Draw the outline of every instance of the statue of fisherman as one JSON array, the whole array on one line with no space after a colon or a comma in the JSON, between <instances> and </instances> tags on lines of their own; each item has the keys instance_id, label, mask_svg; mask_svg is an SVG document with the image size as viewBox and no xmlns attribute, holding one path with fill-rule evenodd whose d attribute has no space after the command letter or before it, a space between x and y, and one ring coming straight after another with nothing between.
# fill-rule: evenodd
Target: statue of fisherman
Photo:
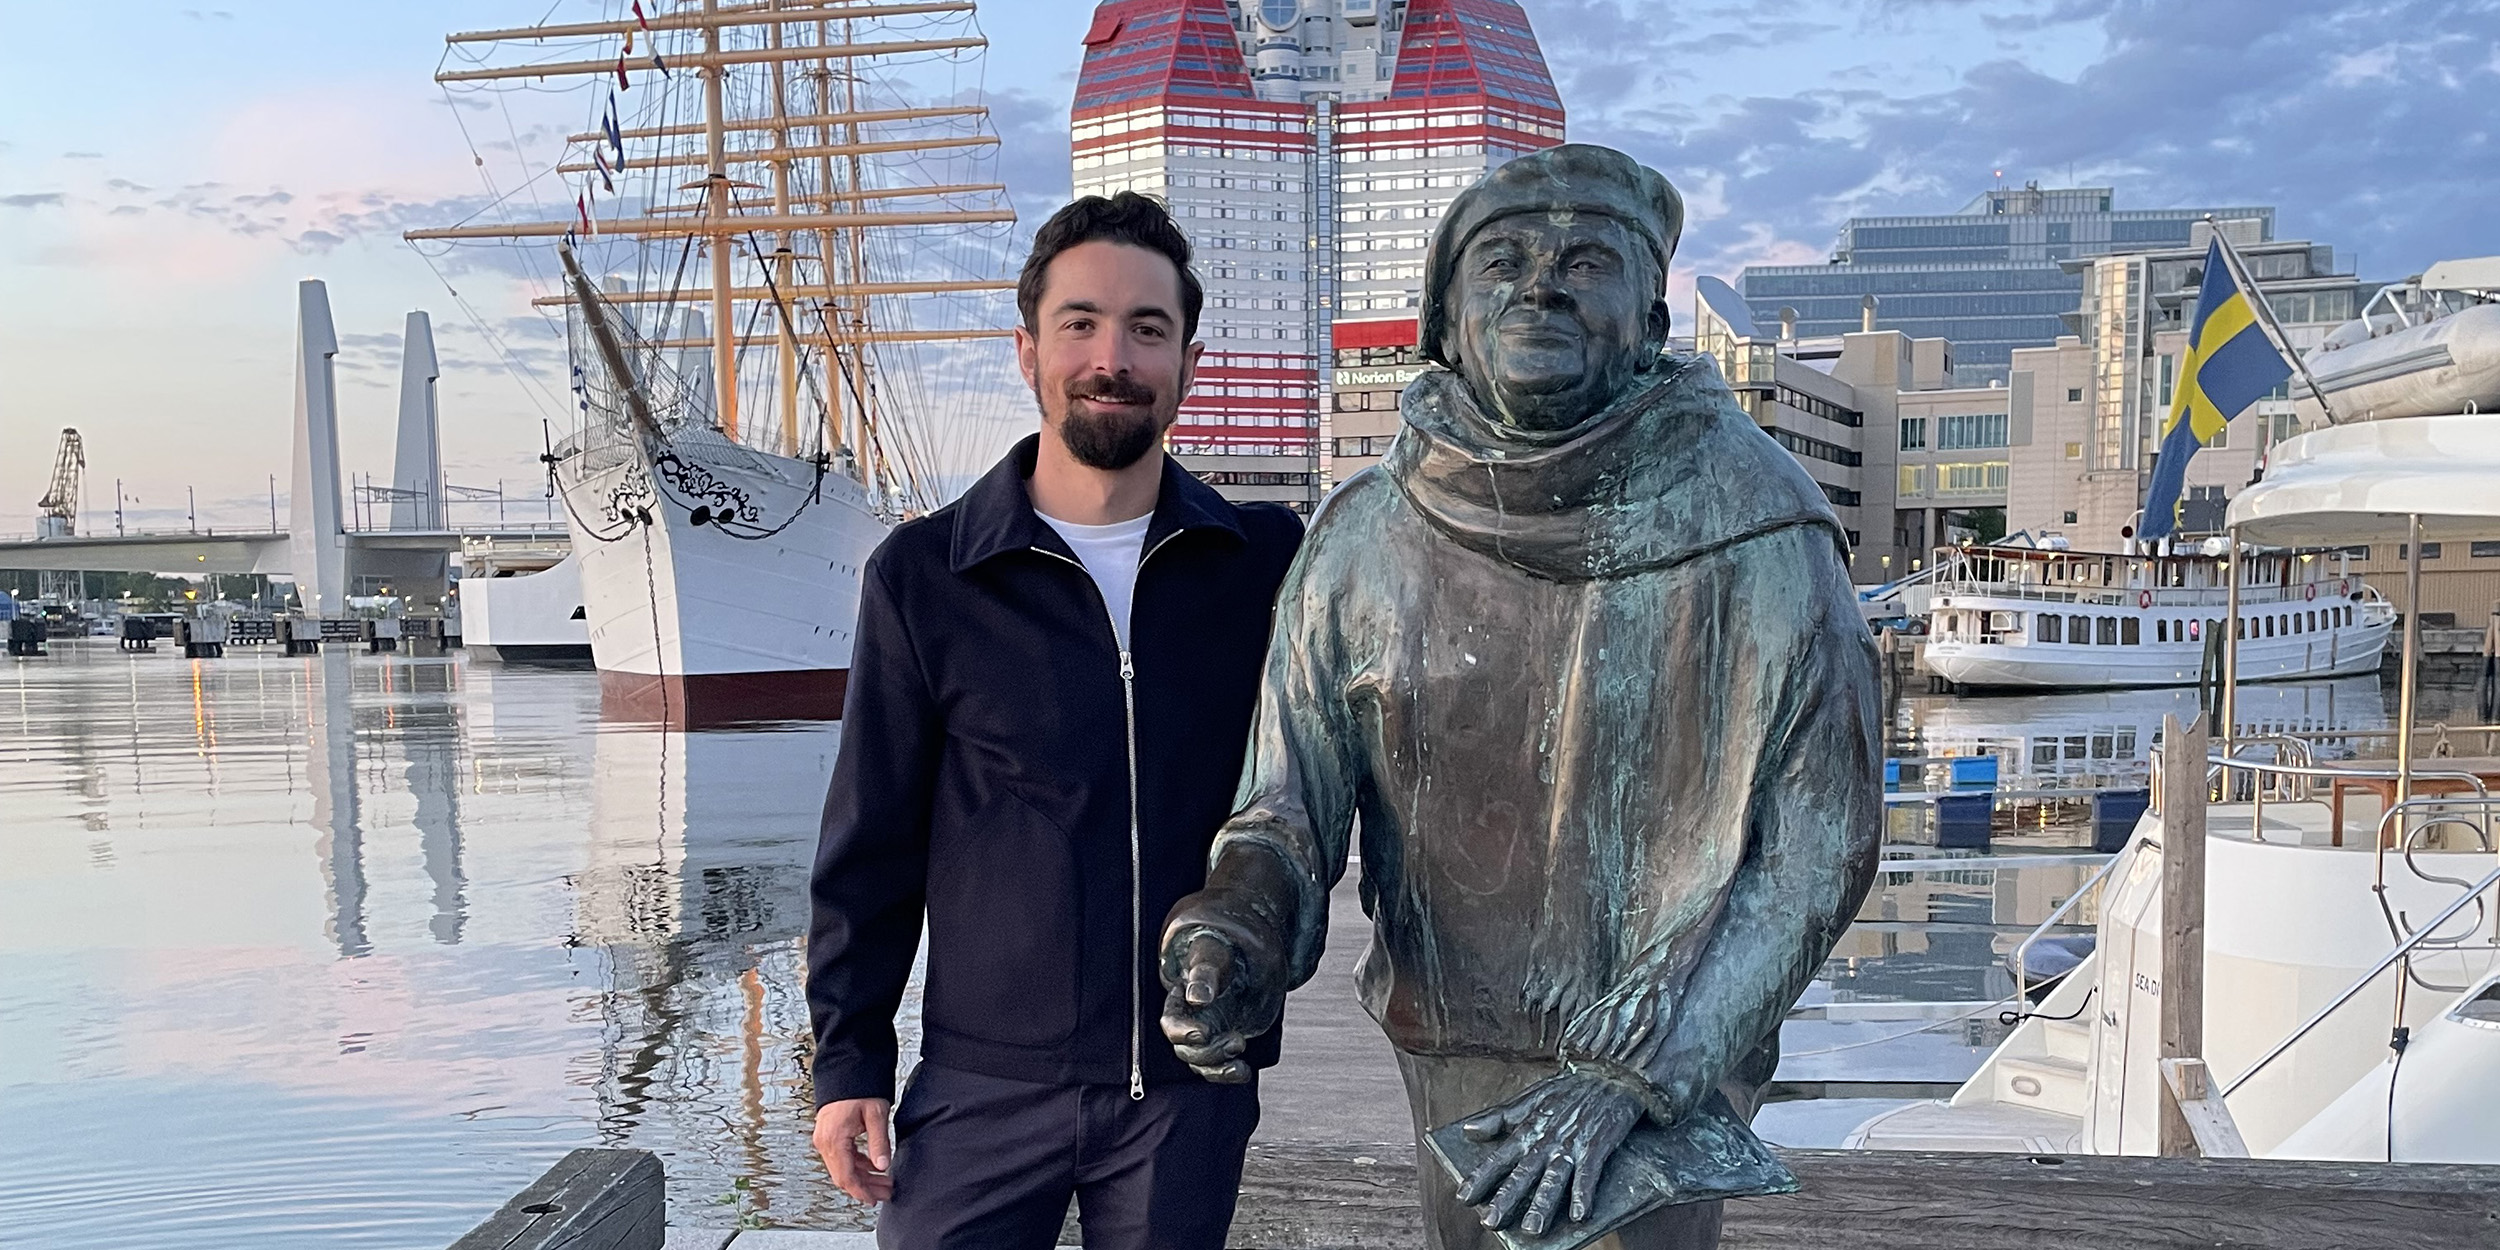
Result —
<instances>
[{"instance_id":1,"label":"statue of fisherman","mask_svg":"<svg viewBox=\"0 0 2500 1250\"><path fill-rule=\"evenodd\" d=\"M1871 884L1880 836L1879 695L1874 653L1846 574L1845 536L1818 485L1744 414L1708 357L1667 353L1666 271L1682 229L1682 198L1661 175L1608 148L1568 144L1506 164L1455 199L1431 241L1419 331L1428 371L1402 395L1403 428L1384 462L1347 480L1321 511L1282 589L1250 755L1233 814L1213 845L1207 887L1177 904L1164 930L1165 1030L1181 1058L1211 1080L1242 1080L1244 1043L1273 1025L1286 991L1312 976L1359 815L1362 903L1375 929L1357 976L1362 1000L1396 1047L1419 1138L1456 1120L1488 1153L1464 1178L1419 1161L1430 1246L1488 1247L1505 1224L1534 1238L1590 1215L1616 1148L1643 1122L1672 1127L1719 1093L1747 1120L1776 1064L1778 1025L1825 958ZM1658 1207L1613 1231L1623 1247L1715 1247L1719 1201Z\"/></svg>"}]
</instances>

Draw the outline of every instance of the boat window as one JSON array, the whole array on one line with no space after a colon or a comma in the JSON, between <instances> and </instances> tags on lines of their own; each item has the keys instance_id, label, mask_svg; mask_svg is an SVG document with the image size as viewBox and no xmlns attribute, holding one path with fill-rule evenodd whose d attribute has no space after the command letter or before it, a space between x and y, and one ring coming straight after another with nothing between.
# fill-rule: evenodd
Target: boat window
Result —
<instances>
[{"instance_id":1,"label":"boat window","mask_svg":"<svg viewBox=\"0 0 2500 1250\"><path fill-rule=\"evenodd\" d=\"M2451 1012L2451 1018L2459 1021L2480 1024L2486 1027L2500 1027L2500 981L2487 985Z\"/></svg>"},{"instance_id":2,"label":"boat window","mask_svg":"<svg viewBox=\"0 0 2500 1250\"><path fill-rule=\"evenodd\" d=\"M2311 610L2306 613L2306 627L2307 631L2313 632L2319 628L2318 619L2318 614L2315 610Z\"/></svg>"},{"instance_id":3,"label":"boat window","mask_svg":"<svg viewBox=\"0 0 2500 1250\"><path fill-rule=\"evenodd\" d=\"M2037 618L2036 626L2037 642L2061 642L2063 638L2063 617L2053 614L2042 613Z\"/></svg>"},{"instance_id":4,"label":"boat window","mask_svg":"<svg viewBox=\"0 0 2500 1250\"><path fill-rule=\"evenodd\" d=\"M2249 636L2248 626L2250 618L2235 618L2234 634L2236 638L2244 639Z\"/></svg>"},{"instance_id":5,"label":"boat window","mask_svg":"<svg viewBox=\"0 0 2500 1250\"><path fill-rule=\"evenodd\" d=\"M2188 641L2201 641L2203 636L2203 627L2201 621L2191 620L2188 624Z\"/></svg>"},{"instance_id":6,"label":"boat window","mask_svg":"<svg viewBox=\"0 0 2500 1250\"><path fill-rule=\"evenodd\" d=\"M2068 631L2070 641L2080 645L2087 645L2092 641L2091 618L2084 616L2073 616L2069 618Z\"/></svg>"},{"instance_id":7,"label":"boat window","mask_svg":"<svg viewBox=\"0 0 2500 1250\"><path fill-rule=\"evenodd\" d=\"M2156 642L2169 642L2168 625L2167 620L2156 620Z\"/></svg>"},{"instance_id":8,"label":"boat window","mask_svg":"<svg viewBox=\"0 0 2500 1250\"><path fill-rule=\"evenodd\" d=\"M2139 618L2127 617L2120 621L2121 633L2120 642L2124 645L2141 645Z\"/></svg>"},{"instance_id":9,"label":"boat window","mask_svg":"<svg viewBox=\"0 0 2500 1250\"><path fill-rule=\"evenodd\" d=\"M2118 645L2118 619L2111 617L2097 617L2097 632L2096 641L2100 646Z\"/></svg>"}]
</instances>

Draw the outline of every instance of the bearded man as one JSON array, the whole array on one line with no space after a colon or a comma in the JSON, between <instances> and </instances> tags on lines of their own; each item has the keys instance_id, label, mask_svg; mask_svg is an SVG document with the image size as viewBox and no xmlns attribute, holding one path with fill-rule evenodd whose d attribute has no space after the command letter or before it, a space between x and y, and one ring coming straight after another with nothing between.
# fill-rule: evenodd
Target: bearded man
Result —
<instances>
[{"instance_id":1,"label":"bearded man","mask_svg":"<svg viewBox=\"0 0 2500 1250\"><path fill-rule=\"evenodd\" d=\"M1209 1083L1181 1064L1155 1032L1157 925L1176 899L1198 887L1245 751L1276 590L1300 540L1300 519L1280 505L1233 505L1177 467L1160 446L1193 377L1201 293L1185 239L1156 201L1126 193L1078 200L1041 226L1018 287L1017 357L1041 407L1042 426L952 505L898 527L867 562L840 744L813 872L807 987L814 1027L815 1143L834 1182L859 1201L883 1203L877 1231L882 1247L1052 1247L1074 1199L1087 1246L1221 1248L1257 1108L1255 1085ZM897 1013L924 929L928 938L919 1063L896 1106ZM1240 1056L1244 1071L1275 1061L1273 1034Z\"/></svg>"},{"instance_id":2,"label":"bearded man","mask_svg":"<svg viewBox=\"0 0 2500 1250\"><path fill-rule=\"evenodd\" d=\"M1323 507L1283 589L1252 749L1235 812L1217 839L1206 889L1175 908L1165 934L1166 1033L1181 1056L1213 1079L1246 1078L1286 990L1311 976L1322 949L1328 891L1346 867L1350 827L1360 815L1361 898L1375 931L1357 976L1361 998L1397 1048L1419 1139L1457 1121L1484 1156L1462 1177L1418 1149L1430 1246L1489 1246L1501 1226L1575 1245L1628 1133L1723 1115L1739 1137L1776 1062L1777 1029L1872 883L1880 832L1878 671L1846 574L1845 537L1819 487L1739 406L1707 357L1668 354L1664 278L1682 226L1682 200L1662 176L1609 149L1569 144L1507 163L1452 202L1428 251L1419 345L1437 363L1401 397L1402 429L1384 462L1349 479ZM1704 1201L1655 1210L1613 1230L1622 1247L1715 1246L1720 1203Z\"/></svg>"}]
</instances>

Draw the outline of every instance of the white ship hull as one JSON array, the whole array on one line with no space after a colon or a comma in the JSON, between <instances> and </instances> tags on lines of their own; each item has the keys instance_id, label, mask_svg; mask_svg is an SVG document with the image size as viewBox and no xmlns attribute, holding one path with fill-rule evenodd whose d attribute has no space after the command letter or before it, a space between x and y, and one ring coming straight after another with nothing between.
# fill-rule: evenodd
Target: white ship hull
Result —
<instances>
[{"instance_id":1,"label":"white ship hull","mask_svg":"<svg viewBox=\"0 0 2500 1250\"><path fill-rule=\"evenodd\" d=\"M811 463L736 446L708 429L686 428L651 456L622 437L605 436L559 449L557 479L567 507L593 661L601 676L603 706L610 715L678 724L753 720L838 718L852 650L862 566L888 529L859 483Z\"/></svg>"},{"instance_id":2,"label":"white ship hull","mask_svg":"<svg viewBox=\"0 0 2500 1250\"><path fill-rule=\"evenodd\" d=\"M2197 683L2204 650L2199 643L2141 644L2130 647L2036 643L2021 645L1936 640L1928 645L1923 659L1930 671L1960 685L1976 687L2063 689L2153 687ZM2337 677L2377 672L2380 667L2390 624L2365 622L2354 626L2302 636L2241 640L2238 661L2239 679L2245 682Z\"/></svg>"},{"instance_id":3,"label":"white ship hull","mask_svg":"<svg viewBox=\"0 0 2500 1250\"><path fill-rule=\"evenodd\" d=\"M474 658L492 663L579 666L591 660L578 563L570 555L546 569L507 576L480 576L463 579L461 600L464 644Z\"/></svg>"}]
</instances>

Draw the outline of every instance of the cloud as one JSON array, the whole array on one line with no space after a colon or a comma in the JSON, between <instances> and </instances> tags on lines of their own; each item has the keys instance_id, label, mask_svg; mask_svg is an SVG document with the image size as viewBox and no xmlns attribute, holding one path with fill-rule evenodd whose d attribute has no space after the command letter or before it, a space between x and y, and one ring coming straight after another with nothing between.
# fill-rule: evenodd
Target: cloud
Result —
<instances>
[{"instance_id":1,"label":"cloud","mask_svg":"<svg viewBox=\"0 0 2500 1250\"><path fill-rule=\"evenodd\" d=\"M60 207L65 203L65 194L57 192L46 193L25 193L0 195L0 207L17 208Z\"/></svg>"},{"instance_id":2,"label":"cloud","mask_svg":"<svg viewBox=\"0 0 2500 1250\"><path fill-rule=\"evenodd\" d=\"M67 151L62 154L63 159L82 160L94 160L103 158L103 153L92 151Z\"/></svg>"},{"instance_id":3,"label":"cloud","mask_svg":"<svg viewBox=\"0 0 2500 1250\"><path fill-rule=\"evenodd\" d=\"M2475 0L2391 0L2308 12L2293 22L2268 0L2211 0L2191 6L2136 0L1900 4L1869 11L1868 23L1948 20L2011 34L2057 27L2052 41L2008 54L1979 40L1933 89L1904 89L1900 69L1859 75L1848 49L1827 45L1793 63L1822 66L1787 92L1698 97L1639 67L1672 64L1697 36L1690 25L1632 21L1610 0L1556 0L1538 8L1538 28L1566 84L1573 138L1623 147L1686 186L1712 185L1717 212L1694 217L1686 253L1701 270L1731 277L1744 264L1823 253L1847 216L1952 211L2005 170L2009 179L2113 186L2120 208L2264 204L2278 207L2278 234L2335 244L2346 262L2358 250L2375 277L2413 271L2431 259L2493 251L2484 206L2500 191L2491 94L2500 88L2500 12ZM1837 10L1830 3L1799 6L1788 18L1813 25ZM2069 66L2049 63L2048 48L2093 50Z\"/></svg>"}]
</instances>

